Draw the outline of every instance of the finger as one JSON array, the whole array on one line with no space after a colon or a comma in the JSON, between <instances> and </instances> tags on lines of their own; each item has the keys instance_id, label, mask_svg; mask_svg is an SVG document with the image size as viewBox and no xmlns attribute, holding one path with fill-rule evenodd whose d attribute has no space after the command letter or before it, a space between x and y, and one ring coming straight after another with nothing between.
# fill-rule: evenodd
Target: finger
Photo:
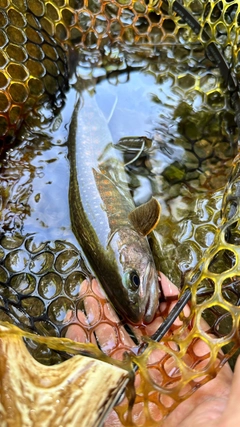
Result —
<instances>
[{"instance_id":1,"label":"finger","mask_svg":"<svg viewBox=\"0 0 240 427\"><path fill-rule=\"evenodd\" d=\"M179 290L167 277L164 273L160 272L159 271L160 281L165 300L175 300L176 298L179 294Z\"/></svg>"},{"instance_id":2,"label":"finger","mask_svg":"<svg viewBox=\"0 0 240 427\"><path fill-rule=\"evenodd\" d=\"M177 303L179 294L179 290L167 277L163 272L159 272L159 276L161 287L162 293L165 301L160 303L159 311L159 315L153 320L154 321L145 327L145 333L150 336L153 335L163 322L163 321ZM183 312L186 317L190 314L190 309L188 305L185 305ZM182 321L178 318L174 321L173 325L178 327L182 325Z\"/></svg>"},{"instance_id":3,"label":"finger","mask_svg":"<svg viewBox=\"0 0 240 427\"><path fill-rule=\"evenodd\" d=\"M66 322L73 319L73 323L69 325L65 334L65 337L78 342L90 342L94 344L98 344L106 354L111 354L111 351L118 346L119 339L126 348L118 351L114 357L119 359L123 358L123 354L126 349L136 347L136 345L122 326L119 318L111 304L108 301L104 292L96 279L91 280L91 287L86 279L81 285L81 289L84 288L85 292L88 287L87 295L83 298L82 309L77 310L77 323L74 323L73 312L69 311L65 319ZM91 330L90 339L85 330Z\"/></svg>"},{"instance_id":4,"label":"finger","mask_svg":"<svg viewBox=\"0 0 240 427\"><path fill-rule=\"evenodd\" d=\"M104 322L99 323L94 329L94 333L97 339L98 343L101 348L106 354L110 354L113 349L117 346L119 339L123 342L126 347L131 347L135 346L134 342L121 324L122 323L113 307L107 300L105 295L105 302L103 306L103 310ZM91 305L87 300L85 307L86 313L89 319L89 323L92 324L95 320L94 314L96 310ZM95 294L103 297L103 293L99 283L96 279L92 279L92 288ZM120 352L119 355L120 358Z\"/></svg>"},{"instance_id":5,"label":"finger","mask_svg":"<svg viewBox=\"0 0 240 427\"><path fill-rule=\"evenodd\" d=\"M179 405L166 419L162 427L188 427L194 425L194 427L216 427L220 426L235 427L239 423L232 425L227 424L231 415L227 414L227 418L224 418L227 422L223 422L223 417L224 411L228 401L233 375L229 365L226 364L217 375L217 377L207 383L198 390L190 397Z\"/></svg>"},{"instance_id":6,"label":"finger","mask_svg":"<svg viewBox=\"0 0 240 427\"><path fill-rule=\"evenodd\" d=\"M64 320L65 322L70 321L73 317L73 322L69 325L65 333L65 338L67 338L77 342L83 342L81 343L89 342L89 339L87 335L86 330L87 325L89 325L89 321L87 315L83 312L85 311L79 310L77 312L77 318L76 320L76 316L73 316L73 311L69 310ZM79 294L79 296L82 296L86 291L89 285L89 281L86 279L82 282ZM95 337L93 336L91 341L93 344L97 344ZM77 319L77 323L75 323L75 322ZM84 325L83 327L80 325Z\"/></svg>"},{"instance_id":7,"label":"finger","mask_svg":"<svg viewBox=\"0 0 240 427\"><path fill-rule=\"evenodd\" d=\"M231 388L229 398L226 409L224 412L223 417L223 422L226 422L227 427L234 427L238 425L239 425L240 419L240 407L239 403L240 389L240 357L238 357L237 362L235 366L235 369Z\"/></svg>"},{"instance_id":8,"label":"finger","mask_svg":"<svg viewBox=\"0 0 240 427\"><path fill-rule=\"evenodd\" d=\"M69 327L67 329L65 336L65 338L71 339L73 341L78 342L85 343L89 342L87 335L84 329L78 324L74 324L76 323L69 325ZM95 337L93 335L91 342L93 344L97 344Z\"/></svg>"}]
</instances>

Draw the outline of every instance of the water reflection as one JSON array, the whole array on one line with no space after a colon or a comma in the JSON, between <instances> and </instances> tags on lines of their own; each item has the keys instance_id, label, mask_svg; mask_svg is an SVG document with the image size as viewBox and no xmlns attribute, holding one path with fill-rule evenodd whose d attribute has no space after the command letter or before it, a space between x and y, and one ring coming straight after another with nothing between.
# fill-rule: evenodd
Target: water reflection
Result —
<instances>
[{"instance_id":1,"label":"water reflection","mask_svg":"<svg viewBox=\"0 0 240 427\"><path fill-rule=\"evenodd\" d=\"M140 143L141 155L127 166L130 187L135 203L140 205L154 194L162 205L162 216L160 224L150 239L157 266L180 286L183 274L196 264L211 239L218 221L221 201L221 192L211 193L225 183L232 156L231 144L235 130L232 113L222 111L222 101L214 104L214 112L207 96L198 96L194 93L190 77L182 78L189 65L180 64L167 55L150 59L140 59L126 62L122 61L109 68L110 59L105 69L101 63L97 66L81 59L77 68L77 77L73 76L70 84L71 88L66 94L65 105L55 117L47 108L42 107L42 115L32 128L22 132L22 143L15 149L8 152L1 172L1 202L2 206L1 229L4 236L12 240L30 235L28 246L20 244L13 248L1 241L3 252L3 283L9 283L13 274L24 274L24 268L14 271L29 255L32 263L27 277L15 279L22 289L34 280L33 274L37 274L41 284L34 287L33 293L44 293L45 306L55 288L65 275L86 273L86 268L81 257L71 255L81 250L71 229L68 200L69 174L68 148L67 143L70 123L75 101L75 86L77 79L82 79L83 86L96 95L97 104L107 119L114 143L121 148L127 162L132 159L134 145L134 157ZM203 93L218 91L218 74L215 70L210 79L203 68L199 66L197 83L201 78L204 85L197 90ZM42 281L53 265L58 278L51 278L51 288L43 288ZM58 332L54 322L46 326L43 319L38 321L38 330ZM61 256L61 250L64 254L63 267L56 268ZM11 315L21 322L21 316L14 308ZM53 249L55 245L62 245L62 249ZM1 296L5 295L6 290L1 289ZM227 95L222 91L221 100ZM15 297L21 309L21 301ZM66 295L63 290L58 297ZM26 324L30 325L32 321L26 320ZM46 256L46 250L51 252Z\"/></svg>"}]
</instances>

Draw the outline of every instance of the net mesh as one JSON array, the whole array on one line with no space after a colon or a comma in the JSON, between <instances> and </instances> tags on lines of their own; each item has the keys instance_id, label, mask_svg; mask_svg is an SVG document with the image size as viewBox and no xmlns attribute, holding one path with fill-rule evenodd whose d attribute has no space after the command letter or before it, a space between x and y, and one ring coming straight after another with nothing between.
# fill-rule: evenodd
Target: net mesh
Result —
<instances>
[{"instance_id":1,"label":"net mesh","mask_svg":"<svg viewBox=\"0 0 240 427\"><path fill-rule=\"evenodd\" d=\"M38 107L48 100L61 107L64 90L67 86L68 70L66 58L73 47L81 48L81 54L108 55L113 46L118 46L126 55L137 52L144 57L156 57L160 51L168 55L167 46L172 45L172 55L168 59L169 69L155 70L153 64L150 69L158 80L169 78L176 94L184 91L192 96L193 103L199 96L203 107L215 109L210 119L214 122L212 138L204 138L193 115L182 117L180 107L175 117L181 116L179 127L184 130L185 147L191 163L193 153L204 173L211 165L210 158L215 155L212 168L215 176L228 167L232 170L223 198L222 221L214 220L211 231L214 236L213 242L200 261L185 277L185 289L191 287L192 302L188 313L182 314L180 327L174 327L160 344L151 342L144 354L138 355L139 343L134 346L128 345L122 340L121 331L122 324L108 315L108 302L105 296L97 290L77 250L73 245L60 241L37 244L32 236L2 236L0 254L0 316L1 320L16 324L26 331L34 331L41 335L63 337L67 334L68 326L74 324L83 342L95 342L98 328L106 328L114 343L112 349L102 348L110 357L122 357L124 351L128 351L132 360L140 367L135 380L137 396L132 415L132 425L145 426L158 426L162 418L200 386L215 376L223 365L239 347L239 304L240 280L238 268L239 262L239 155L231 165L230 161L232 153L227 145L225 156L218 138L218 129L222 111L227 112L233 123L236 98L230 97L227 85L206 48L213 41L219 48L236 81L239 79L239 32L240 6L238 1L183 1L182 5L187 8L201 26L199 34L195 33L176 11L176 2L132 0L106 1L95 0L23 1L1 0L0 5L0 123L1 145L3 152L13 140L22 123L37 112ZM33 336L29 346L31 353L45 363L57 363L65 359L62 353L41 346ZM128 402L124 402L115 408L122 425L129 425ZM95 307L94 322L86 311L88 306ZM200 228L196 226L196 232L201 242L202 235ZM208 326L201 321L206 315L208 319ZM208 127L209 117L204 123ZM168 313L162 311L163 318Z\"/></svg>"}]
</instances>

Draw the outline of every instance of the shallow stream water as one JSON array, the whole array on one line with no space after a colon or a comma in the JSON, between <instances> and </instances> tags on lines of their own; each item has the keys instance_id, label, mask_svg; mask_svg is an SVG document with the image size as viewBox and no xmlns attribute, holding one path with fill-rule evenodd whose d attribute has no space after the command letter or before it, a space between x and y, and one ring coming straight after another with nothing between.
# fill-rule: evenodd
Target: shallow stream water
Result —
<instances>
[{"instance_id":1,"label":"shallow stream water","mask_svg":"<svg viewBox=\"0 0 240 427\"><path fill-rule=\"evenodd\" d=\"M107 120L114 144L124 152L131 191L136 205L143 203L153 195L160 201L162 209L160 224L149 238L157 266L178 286L182 285L185 273L195 265L212 241L220 216L222 189L226 182L234 151L234 140L236 129L232 112L224 108L228 103L226 91L219 89L221 78L217 69L206 69L191 55L189 63L181 63L180 58L191 54L181 46L165 45L162 51L151 57L141 57L129 51L124 57L118 49L112 51L104 58L79 54L78 63L70 81L63 108L56 113L47 105L41 108L38 120L21 131L19 145L6 154L1 174L2 231L1 252L0 319L12 321L24 328L32 329L43 334L64 334L66 313L78 305L78 291L82 281L88 274L79 245L71 229L68 200L69 172L68 145L68 134L75 101L75 84L78 78L95 95L98 105Z\"/></svg>"},{"instance_id":2,"label":"shallow stream water","mask_svg":"<svg viewBox=\"0 0 240 427\"><path fill-rule=\"evenodd\" d=\"M126 348L121 329L123 325L131 336L131 329L109 317L109 304L99 290L94 289L91 271L71 227L68 196L70 171L69 152L69 129L76 99L76 84L88 90L95 98L107 121L116 149L123 152L132 196L136 205L143 203L153 195L159 200L162 210L160 223L149 237L157 268L163 272L180 288L187 274L196 264L213 241L220 220L223 190L236 152L237 130L229 90L217 67L206 52L206 42L203 31L197 37L186 22L171 9L173 2L138 1L118 0L114 2L92 0L71 2L66 1L29 3L35 16L28 14L31 29L38 22L41 29L47 21L38 17L40 8L52 20L56 38L61 45L55 50L55 39L50 45L47 31L42 45L29 50L28 42L18 51L44 58L40 67L36 63L36 81L26 69L20 57L20 65L12 64L2 72L1 85L8 79L8 96L16 96L17 102L27 93L23 82L17 83L19 69L39 102L39 106L27 116L17 136L16 144L4 154L0 177L0 321L10 321L25 331L52 337L65 337L71 325L75 326L86 343L93 342L101 328L107 327L113 348L111 356L122 355ZM186 318L186 330L159 344L152 343L139 364L142 376L138 394L137 412L144 405L148 424L142 419L142 425L159 425L159 420L170 411L197 386L212 378L223 356L215 353L224 346L236 332L238 296L238 276L232 284L232 266L239 257L237 246L232 252L220 245L217 257L213 256L210 272L227 271L229 284L208 280L204 272L202 281L194 286L210 291L203 301L197 301L192 312L204 313L208 301L214 317L212 322L215 339L210 331L207 338L198 318L191 329ZM211 39L218 42L223 56L237 77L239 73L237 34L239 15L237 2L203 2L186 0L184 4L201 24ZM29 350L37 360L47 365L61 362L71 356L54 342L34 339L29 334L25 341ZM64 71L64 42L71 44L69 88L62 95ZM208 369L195 348L195 338L200 341L206 337L210 354ZM116 409L125 424L128 405ZM152 363L152 352L161 349L166 354ZM41 92L45 88L49 98L42 106ZM7 0L2 7L10 17L12 10ZM5 109L1 118L0 128L6 129ZM222 328L224 321L230 318L230 330ZM156 403L156 416L152 418L153 398ZM17 33L25 41L25 30L19 29ZM82 47L73 53L72 46L76 43ZM39 35L35 28L32 33L35 42ZM56 55L59 61L48 61L51 55ZM12 119L17 119L18 105ZM48 74L42 81L42 70ZM101 350L110 355L107 346ZM210 298L216 289L219 295ZM2 94L3 106L7 98ZM136 347L126 349L134 353ZM54 72L58 73L59 80L54 77ZM169 387L172 387L169 403ZM1 60L6 53L0 52Z\"/></svg>"}]
</instances>

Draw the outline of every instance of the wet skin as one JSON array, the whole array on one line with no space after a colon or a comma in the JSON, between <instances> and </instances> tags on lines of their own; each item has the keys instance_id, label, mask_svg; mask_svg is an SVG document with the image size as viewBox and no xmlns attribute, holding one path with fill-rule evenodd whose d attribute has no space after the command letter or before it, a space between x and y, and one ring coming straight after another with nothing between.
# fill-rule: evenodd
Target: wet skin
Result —
<instances>
[{"instance_id":1,"label":"wet skin","mask_svg":"<svg viewBox=\"0 0 240 427\"><path fill-rule=\"evenodd\" d=\"M196 427L206 427L206 421L208 426L213 427L235 427L236 420L240 418L240 409L236 400L239 400L240 384L240 360L236 367L236 372L234 378L228 363L222 368L217 377L203 386L189 398L178 406L167 418L162 425L162 427L188 427L192 425ZM161 285L166 301L160 304L160 311L167 303L170 312L175 302L171 302L174 296L178 294L178 289L169 281L165 275L161 273ZM99 344L108 349L108 353L110 353L112 344L107 331L100 327L97 332L97 339ZM162 317L157 317L154 321L145 327L145 331L149 336L153 334L162 322ZM113 410L104 425L106 427L121 427L121 423ZM78 336L78 331L75 324L68 328L66 336L71 339L81 341L81 336ZM131 346L135 345L124 329L123 327L120 332L125 335L125 343ZM119 320L116 315L113 309L109 307L112 312L112 317L118 325ZM94 278L93 286L101 293L99 285ZM135 330L135 334L139 336L139 332L138 328L133 326ZM94 307L86 307L86 311L90 310ZM202 351L204 351L204 345L202 341ZM235 403L234 411L231 409ZM121 358L121 352L118 357Z\"/></svg>"}]
</instances>

